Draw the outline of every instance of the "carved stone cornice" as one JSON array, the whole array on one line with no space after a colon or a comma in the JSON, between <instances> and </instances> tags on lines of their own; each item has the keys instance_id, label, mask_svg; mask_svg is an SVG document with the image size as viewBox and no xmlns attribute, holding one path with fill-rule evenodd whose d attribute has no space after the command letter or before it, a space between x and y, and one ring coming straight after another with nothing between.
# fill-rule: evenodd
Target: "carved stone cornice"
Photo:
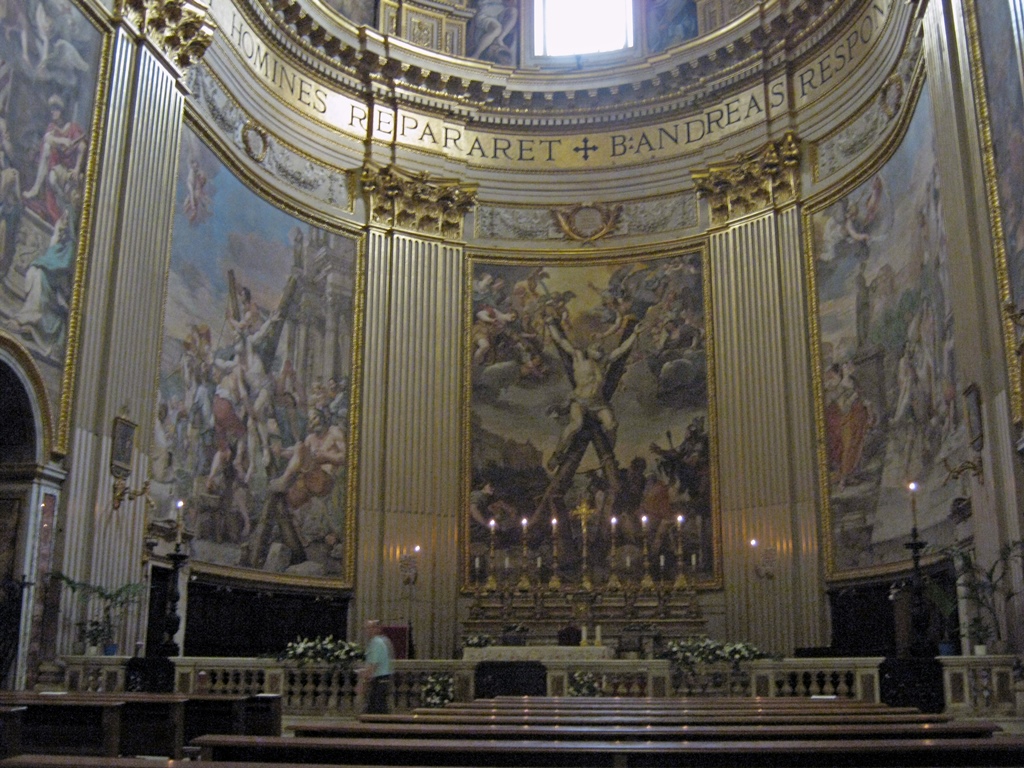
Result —
<instances>
[{"instance_id":1,"label":"carved stone cornice","mask_svg":"<svg viewBox=\"0 0 1024 768\"><path fill-rule=\"evenodd\" d=\"M464 217L476 204L477 185L468 185L454 179L431 178L427 172L410 173L389 165L382 168L370 166L364 167L361 178L363 190L369 195L371 223L403 229L426 235L437 236L452 240L462 240Z\"/></svg>"},{"instance_id":2,"label":"carved stone cornice","mask_svg":"<svg viewBox=\"0 0 1024 768\"><path fill-rule=\"evenodd\" d=\"M123 0L122 14L136 25L139 31L176 67L182 71L200 60L212 42L216 27L209 18L209 5L201 0Z\"/></svg>"},{"instance_id":3,"label":"carved stone cornice","mask_svg":"<svg viewBox=\"0 0 1024 768\"><path fill-rule=\"evenodd\" d=\"M806 47L818 45L865 5L864 0L767 0L726 28L676 52L638 60L616 67L613 73L604 68L563 71L515 70L469 59L444 56L368 28L352 29L304 0L244 0L278 24L279 39L284 46L297 45L326 72L332 69L368 80L386 90L394 88L400 100L407 98L420 105L434 101L480 111L479 119L508 120L523 116L554 115L585 120L614 119L626 109L636 116L661 114L673 105L711 99L719 89L732 90L746 78L764 79L765 68L774 68Z\"/></svg>"},{"instance_id":4,"label":"carved stone cornice","mask_svg":"<svg viewBox=\"0 0 1024 768\"><path fill-rule=\"evenodd\" d=\"M800 193L800 152L799 141L793 132L787 132L781 140L770 142L755 152L740 156L729 162L691 171L691 175L699 195L708 201L713 225L721 225L744 215L785 205L796 201Z\"/></svg>"}]
</instances>

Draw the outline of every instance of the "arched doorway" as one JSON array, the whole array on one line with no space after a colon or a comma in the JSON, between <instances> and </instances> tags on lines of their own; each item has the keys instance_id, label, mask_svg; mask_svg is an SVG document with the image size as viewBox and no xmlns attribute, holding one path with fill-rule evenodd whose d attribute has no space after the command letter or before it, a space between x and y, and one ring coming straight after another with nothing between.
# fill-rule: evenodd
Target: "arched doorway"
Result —
<instances>
[{"instance_id":1,"label":"arched doorway","mask_svg":"<svg viewBox=\"0 0 1024 768\"><path fill-rule=\"evenodd\" d=\"M0 336L0 500L0 688L21 688L26 684L31 655L39 650L38 622L41 575L52 569L53 535L60 487L65 473L49 457L47 431L50 422L44 391L30 357L18 346Z\"/></svg>"},{"instance_id":2,"label":"arched doorway","mask_svg":"<svg viewBox=\"0 0 1024 768\"><path fill-rule=\"evenodd\" d=\"M14 370L8 365L0 362L0 413L4 414L0 422L0 476L5 481L0 496L0 688L9 687L15 672L15 663L18 653L22 608L22 591L27 580L21 565L24 558L24 543L20 535L24 497L15 478L35 462L36 431L29 396Z\"/></svg>"}]
</instances>

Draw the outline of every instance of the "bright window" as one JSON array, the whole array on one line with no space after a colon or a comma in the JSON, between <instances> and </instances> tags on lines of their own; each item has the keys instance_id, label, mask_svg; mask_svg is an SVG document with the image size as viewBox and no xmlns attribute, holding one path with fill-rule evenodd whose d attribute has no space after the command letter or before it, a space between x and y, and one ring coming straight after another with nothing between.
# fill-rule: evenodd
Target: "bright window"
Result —
<instances>
[{"instance_id":1,"label":"bright window","mask_svg":"<svg viewBox=\"0 0 1024 768\"><path fill-rule=\"evenodd\" d=\"M535 55L546 56L575 55L619 50L633 46L633 19L632 0L534 0L535 18Z\"/></svg>"}]
</instances>

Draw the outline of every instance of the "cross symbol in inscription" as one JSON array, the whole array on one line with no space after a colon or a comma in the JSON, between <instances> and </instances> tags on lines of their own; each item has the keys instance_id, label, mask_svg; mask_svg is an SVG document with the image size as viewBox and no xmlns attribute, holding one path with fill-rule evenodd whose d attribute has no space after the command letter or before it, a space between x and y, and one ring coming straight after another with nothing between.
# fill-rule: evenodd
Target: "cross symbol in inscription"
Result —
<instances>
[{"instance_id":1,"label":"cross symbol in inscription","mask_svg":"<svg viewBox=\"0 0 1024 768\"><path fill-rule=\"evenodd\" d=\"M584 161L589 161L589 153L598 151L600 148L596 145L589 145L589 137L585 137L582 142L582 146L575 147L574 151L578 153L582 152Z\"/></svg>"}]
</instances>

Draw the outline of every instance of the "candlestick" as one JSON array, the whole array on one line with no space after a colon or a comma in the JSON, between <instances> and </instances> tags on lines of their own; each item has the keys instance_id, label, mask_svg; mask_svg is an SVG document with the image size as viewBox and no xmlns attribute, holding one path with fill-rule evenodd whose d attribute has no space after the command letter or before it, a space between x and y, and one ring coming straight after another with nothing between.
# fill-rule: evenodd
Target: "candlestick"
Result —
<instances>
[{"instance_id":1,"label":"candlestick","mask_svg":"<svg viewBox=\"0 0 1024 768\"><path fill-rule=\"evenodd\" d=\"M910 494L910 499L912 518L912 529L916 530L918 527L917 511L916 498L916 492L918 488L916 482L910 482L908 486Z\"/></svg>"},{"instance_id":2,"label":"candlestick","mask_svg":"<svg viewBox=\"0 0 1024 768\"><path fill-rule=\"evenodd\" d=\"M617 535L617 517L613 516L610 518L611 534L611 546L609 556L609 563L610 575L605 588L610 591L617 591L621 586L616 567Z\"/></svg>"},{"instance_id":3,"label":"candlestick","mask_svg":"<svg viewBox=\"0 0 1024 768\"><path fill-rule=\"evenodd\" d=\"M649 550L647 536L647 528L648 518L645 514L641 519L642 527L642 546L643 574L640 584L642 589L649 590L654 587L654 583L650 573Z\"/></svg>"},{"instance_id":4,"label":"candlestick","mask_svg":"<svg viewBox=\"0 0 1024 768\"><path fill-rule=\"evenodd\" d=\"M560 578L558 574L558 538L556 534L557 528L557 518L552 518L552 571L548 586L550 590L558 590L561 586Z\"/></svg>"},{"instance_id":5,"label":"candlestick","mask_svg":"<svg viewBox=\"0 0 1024 768\"><path fill-rule=\"evenodd\" d=\"M521 591L529 591L531 585L527 574L528 562L527 531L528 521L525 517L521 520L522 530L522 546L520 566L520 578L516 588Z\"/></svg>"},{"instance_id":6,"label":"candlestick","mask_svg":"<svg viewBox=\"0 0 1024 768\"><path fill-rule=\"evenodd\" d=\"M496 568L496 555L495 551L496 543L496 521L492 518L489 522L490 535L488 565L488 576L486 586L488 590L493 591L497 589Z\"/></svg>"}]
</instances>

